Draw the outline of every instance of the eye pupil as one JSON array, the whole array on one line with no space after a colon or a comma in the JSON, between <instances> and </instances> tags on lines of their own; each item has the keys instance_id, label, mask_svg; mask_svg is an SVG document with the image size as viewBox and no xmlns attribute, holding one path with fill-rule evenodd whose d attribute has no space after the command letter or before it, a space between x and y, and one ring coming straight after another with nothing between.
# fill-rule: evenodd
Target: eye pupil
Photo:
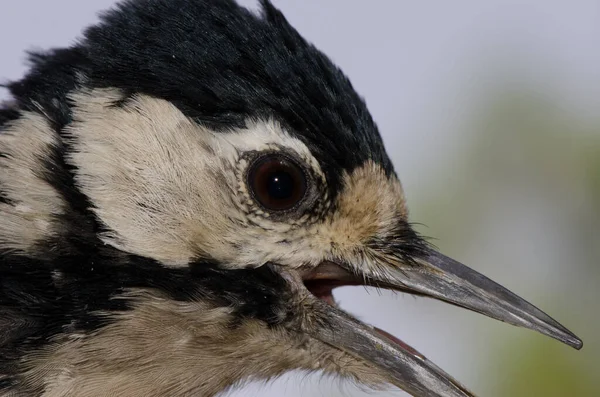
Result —
<instances>
[{"instance_id":1,"label":"eye pupil","mask_svg":"<svg viewBox=\"0 0 600 397\"><path fill-rule=\"evenodd\" d=\"M294 161L283 155L277 154L272 154L261 157L252 164L249 170L248 177L248 184L254 198L261 206L270 211L279 211L288 210L294 207L300 203L304 197L306 192L306 177L300 166Z\"/></svg>"},{"instance_id":2,"label":"eye pupil","mask_svg":"<svg viewBox=\"0 0 600 397\"><path fill-rule=\"evenodd\" d=\"M273 172L268 179L267 186L267 190L270 196L275 199L280 200L287 199L293 196L294 190L294 181L292 176L288 173L281 171Z\"/></svg>"}]
</instances>

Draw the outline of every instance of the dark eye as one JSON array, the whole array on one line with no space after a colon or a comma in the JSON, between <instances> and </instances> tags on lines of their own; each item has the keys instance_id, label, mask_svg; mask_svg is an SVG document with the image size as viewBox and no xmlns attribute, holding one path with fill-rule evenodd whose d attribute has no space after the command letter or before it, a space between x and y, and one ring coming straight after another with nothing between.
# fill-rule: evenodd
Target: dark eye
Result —
<instances>
[{"instance_id":1,"label":"dark eye","mask_svg":"<svg viewBox=\"0 0 600 397\"><path fill-rule=\"evenodd\" d=\"M281 155L268 155L258 159L251 167L248 176L248 184L255 198L264 208L274 211L278 211L289 210L301 202L305 195L306 191L306 178L302 169L293 161Z\"/></svg>"}]
</instances>

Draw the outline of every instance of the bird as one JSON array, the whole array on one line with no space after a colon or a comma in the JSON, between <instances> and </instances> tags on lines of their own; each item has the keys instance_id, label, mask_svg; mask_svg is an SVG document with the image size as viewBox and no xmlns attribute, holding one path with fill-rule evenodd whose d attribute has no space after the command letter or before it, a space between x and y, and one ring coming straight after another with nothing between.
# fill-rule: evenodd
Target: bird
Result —
<instances>
[{"instance_id":1,"label":"bird","mask_svg":"<svg viewBox=\"0 0 600 397\"><path fill-rule=\"evenodd\" d=\"M6 85L12 98L0 107L0 397L215 396L254 380L269 380L295 369L343 377L374 388L394 386L415 396L472 397L472 392L398 337L361 321L339 307L331 291L342 286L369 286L435 299L544 334L579 350L583 342L565 327L528 302L474 270L440 253L411 223L402 186L370 111L347 77L325 54L303 38L269 0L262 0L258 11L246 9L233 0L124 0L108 11L70 47L30 53L28 74Z\"/></svg>"}]
</instances>

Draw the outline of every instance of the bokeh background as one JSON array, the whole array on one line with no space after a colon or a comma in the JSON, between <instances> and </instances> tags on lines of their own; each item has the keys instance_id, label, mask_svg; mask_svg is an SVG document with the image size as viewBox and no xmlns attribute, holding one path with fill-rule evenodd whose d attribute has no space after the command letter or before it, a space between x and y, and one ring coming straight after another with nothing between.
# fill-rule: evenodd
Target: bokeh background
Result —
<instances>
[{"instance_id":1,"label":"bokeh background","mask_svg":"<svg viewBox=\"0 0 600 397\"><path fill-rule=\"evenodd\" d=\"M586 346L579 352L527 330L518 329L442 303L356 287L342 288L335 294L345 309L409 342L482 396L600 396L600 2L596 0L544 0L428 1L274 0L297 29L342 67L365 98L378 124L406 190L412 218L443 252L479 270L542 308L582 337ZM24 50L69 45L83 28L97 19L97 12L114 4L112 0L3 1L0 16L0 80L18 79L25 72ZM405 396L400 391L366 391L347 381L306 374L291 374L268 385L252 384L228 396ZM0 99L8 99L6 91L0 91ZM254 0L241 3L256 8Z\"/></svg>"}]
</instances>

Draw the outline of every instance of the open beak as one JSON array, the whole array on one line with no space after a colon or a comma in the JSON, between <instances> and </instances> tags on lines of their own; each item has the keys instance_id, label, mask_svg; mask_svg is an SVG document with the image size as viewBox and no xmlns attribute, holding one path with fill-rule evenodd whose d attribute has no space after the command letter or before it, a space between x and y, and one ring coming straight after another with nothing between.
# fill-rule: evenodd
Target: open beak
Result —
<instances>
[{"instance_id":1,"label":"open beak","mask_svg":"<svg viewBox=\"0 0 600 397\"><path fill-rule=\"evenodd\" d=\"M302 277L304 284L312 294L321 324L308 331L316 338L372 365L391 383L415 396L442 396L446 397L473 396L467 389L408 345L383 331L362 323L335 306L331 292L334 287L346 285L368 285L435 298L488 316L511 324L531 329L554 338L577 349L582 348L582 341L559 323L531 304L479 273L433 250L428 248L426 254L422 255L411 265L401 267L382 264L379 269L370 273L356 274L356 268L330 262L325 262Z\"/></svg>"}]
</instances>

